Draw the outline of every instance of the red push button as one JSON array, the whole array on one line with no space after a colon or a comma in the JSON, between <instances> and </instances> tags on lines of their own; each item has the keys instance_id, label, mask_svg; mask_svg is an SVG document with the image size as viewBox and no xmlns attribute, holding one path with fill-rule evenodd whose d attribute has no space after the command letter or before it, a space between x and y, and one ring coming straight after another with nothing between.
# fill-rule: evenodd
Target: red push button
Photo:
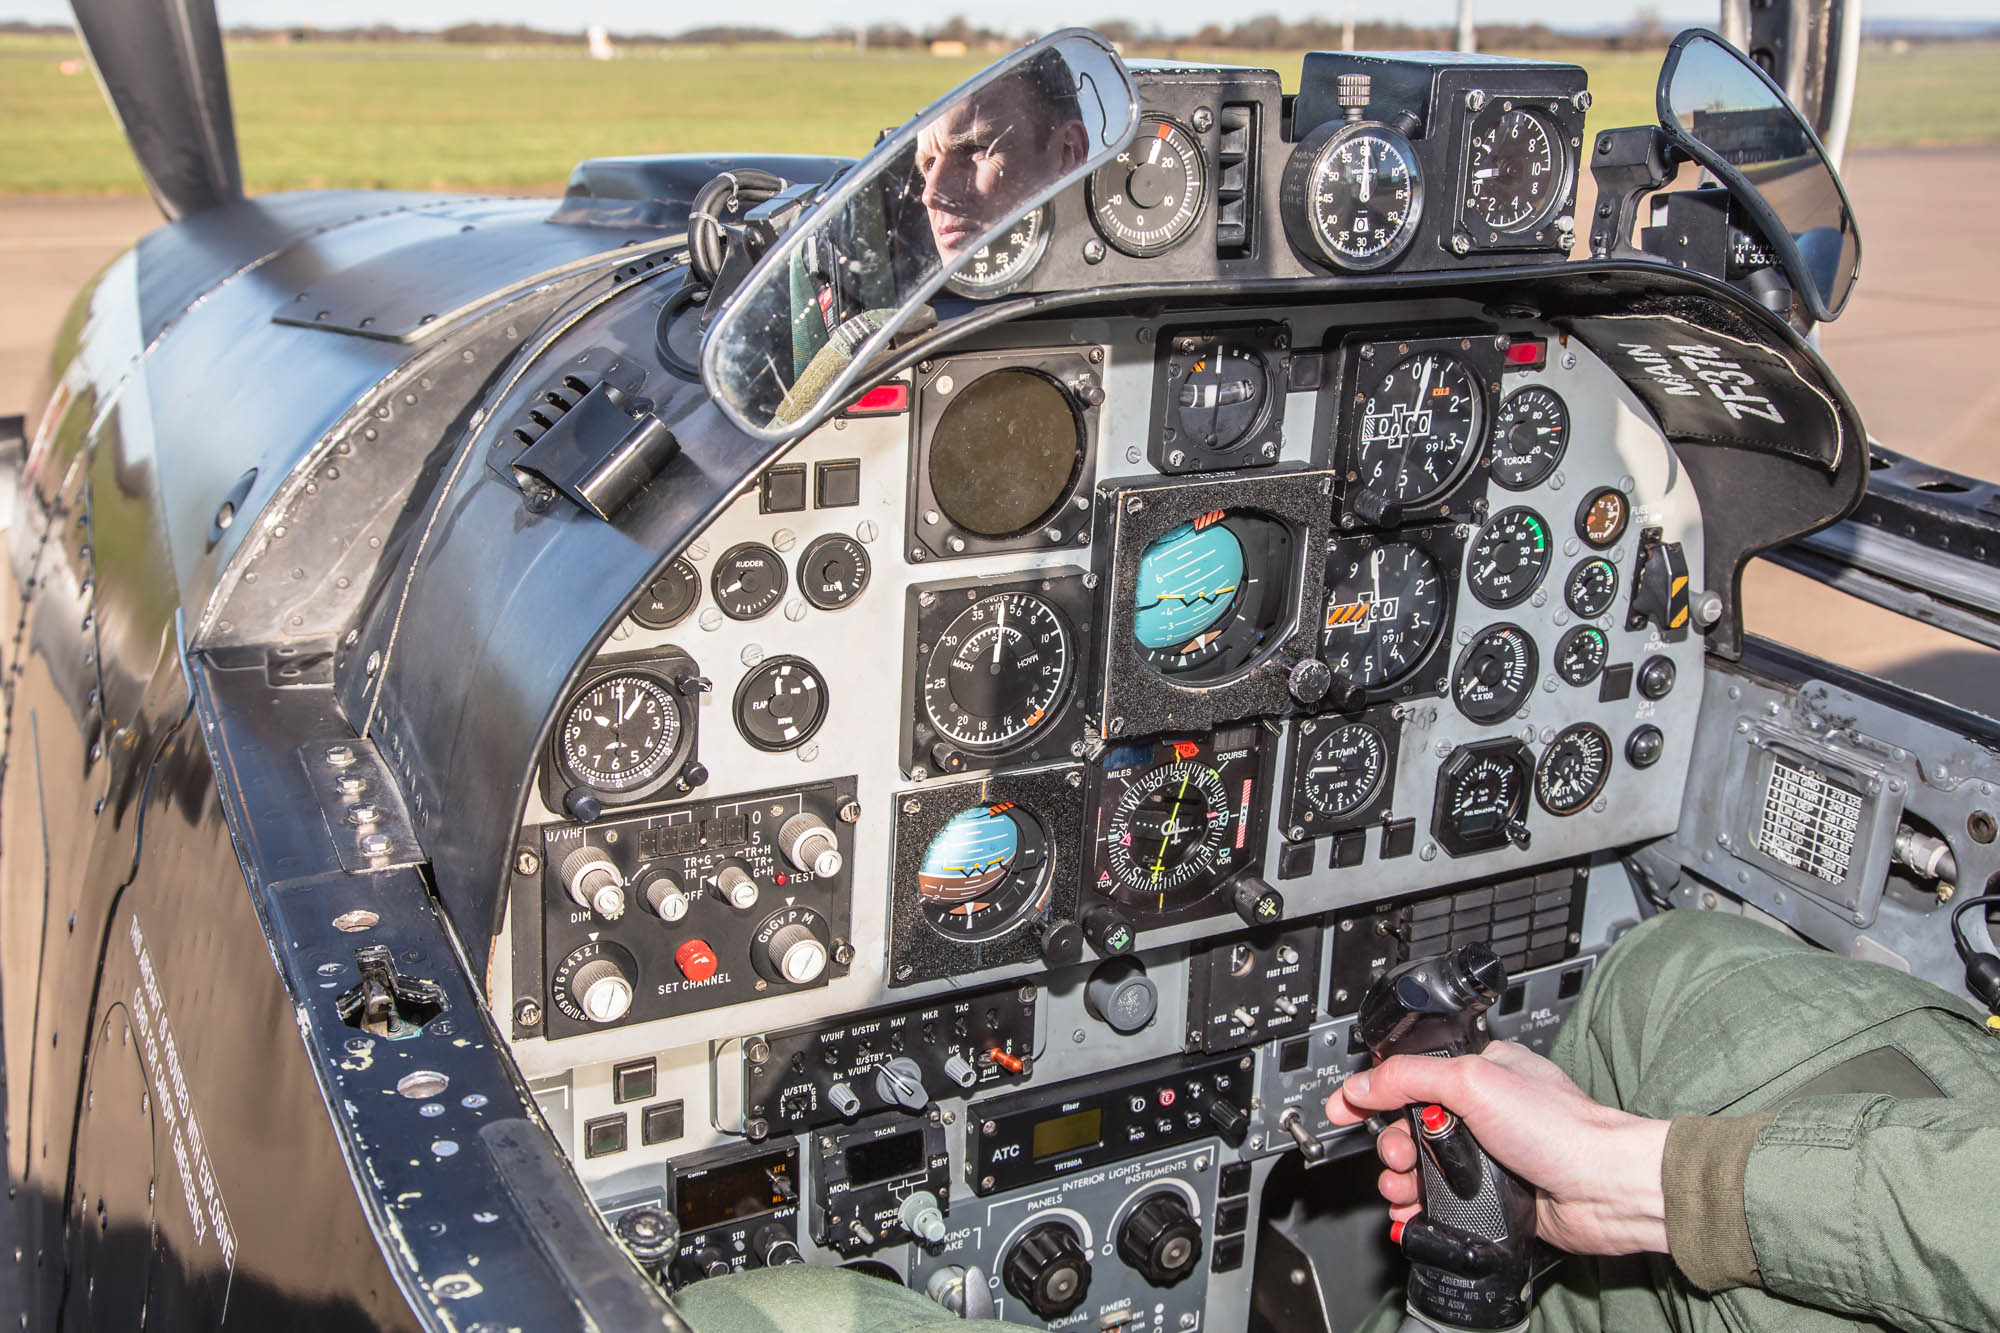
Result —
<instances>
[{"instance_id":1,"label":"red push button","mask_svg":"<svg viewBox=\"0 0 2000 1333\"><path fill-rule=\"evenodd\" d=\"M716 954L705 940L694 938L686 941L677 948L674 954L674 961L685 978L690 982L698 983L707 981L715 975L720 964Z\"/></svg>"}]
</instances>

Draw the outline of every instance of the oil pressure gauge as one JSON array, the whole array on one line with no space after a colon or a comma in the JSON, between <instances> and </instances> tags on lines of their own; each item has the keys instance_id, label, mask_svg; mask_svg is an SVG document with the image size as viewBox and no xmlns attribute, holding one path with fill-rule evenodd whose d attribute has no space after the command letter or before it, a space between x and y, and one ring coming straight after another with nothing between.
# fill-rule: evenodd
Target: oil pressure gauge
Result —
<instances>
[{"instance_id":1,"label":"oil pressure gauge","mask_svg":"<svg viewBox=\"0 0 2000 1333\"><path fill-rule=\"evenodd\" d=\"M1088 188L1093 220L1106 239L1121 252L1141 258L1159 255L1189 237L1200 215L1207 195L1207 169L1200 149L1189 132L1171 120L1153 115L1142 119L1131 145L1091 175Z\"/></svg>"}]
</instances>

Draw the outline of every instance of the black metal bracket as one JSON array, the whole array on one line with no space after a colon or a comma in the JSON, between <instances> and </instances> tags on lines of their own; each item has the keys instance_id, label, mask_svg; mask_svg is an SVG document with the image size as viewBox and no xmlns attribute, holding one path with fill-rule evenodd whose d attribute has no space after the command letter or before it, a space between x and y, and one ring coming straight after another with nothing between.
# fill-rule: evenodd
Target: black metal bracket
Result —
<instances>
[{"instance_id":1,"label":"black metal bracket","mask_svg":"<svg viewBox=\"0 0 2000 1333\"><path fill-rule=\"evenodd\" d=\"M679 452L679 444L663 422L648 409L634 413L625 393L602 381L590 389L515 459L512 468L532 508L545 509L557 492L607 522Z\"/></svg>"},{"instance_id":2,"label":"black metal bracket","mask_svg":"<svg viewBox=\"0 0 2000 1333\"><path fill-rule=\"evenodd\" d=\"M444 992L436 983L400 974L390 948L373 944L356 950L354 955L361 981L338 997L337 1007L343 1023L377 1036L398 1039L424 1027L444 1009Z\"/></svg>"},{"instance_id":3,"label":"black metal bracket","mask_svg":"<svg viewBox=\"0 0 2000 1333\"><path fill-rule=\"evenodd\" d=\"M1640 126L1603 131L1597 135L1591 166L1598 199L1591 230L1591 252L1594 258L1630 257L1638 253L1630 244L1644 197L1672 182L1682 157L1659 126Z\"/></svg>"}]
</instances>

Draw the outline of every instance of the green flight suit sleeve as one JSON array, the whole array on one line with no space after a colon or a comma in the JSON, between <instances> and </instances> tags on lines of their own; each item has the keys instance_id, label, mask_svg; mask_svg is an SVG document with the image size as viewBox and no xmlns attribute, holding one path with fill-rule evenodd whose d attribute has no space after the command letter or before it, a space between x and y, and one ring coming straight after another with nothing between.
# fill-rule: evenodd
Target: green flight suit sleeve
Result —
<instances>
[{"instance_id":1,"label":"green flight suit sleeve","mask_svg":"<svg viewBox=\"0 0 2000 1333\"><path fill-rule=\"evenodd\" d=\"M1899 1099L1877 1094L1803 1098L1778 1107L1749 1152L1741 1189L1757 1271L1768 1291L1822 1307L1882 1320L1900 1329L1989 1333L2000 1328L2000 1272L1991 1238L1995 1182L2000 1180L2000 1105L1955 1099Z\"/></svg>"}]
</instances>

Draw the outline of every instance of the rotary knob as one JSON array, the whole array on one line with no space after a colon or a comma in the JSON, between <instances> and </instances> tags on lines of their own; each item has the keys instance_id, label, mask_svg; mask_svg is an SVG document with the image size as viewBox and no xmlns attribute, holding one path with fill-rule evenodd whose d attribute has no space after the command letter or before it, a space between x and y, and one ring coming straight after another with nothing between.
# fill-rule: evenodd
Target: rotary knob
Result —
<instances>
[{"instance_id":1,"label":"rotary knob","mask_svg":"<svg viewBox=\"0 0 2000 1333\"><path fill-rule=\"evenodd\" d=\"M833 830L818 816L810 812L802 812L786 820L780 829L778 837L779 844L786 857L796 868L822 878L829 878L838 874L842 868L843 861Z\"/></svg>"},{"instance_id":2,"label":"rotary knob","mask_svg":"<svg viewBox=\"0 0 2000 1333\"><path fill-rule=\"evenodd\" d=\"M1045 1223L1026 1233L1009 1251L1001 1263L1004 1287L1045 1321L1057 1319L1076 1310L1088 1294L1091 1273L1089 1261L1074 1230L1062 1223Z\"/></svg>"},{"instance_id":3,"label":"rotary knob","mask_svg":"<svg viewBox=\"0 0 2000 1333\"><path fill-rule=\"evenodd\" d=\"M602 850L592 847L581 847L574 850L564 859L559 872L568 894L578 905L594 912L607 920L616 920L624 913L626 902L622 879L616 866Z\"/></svg>"},{"instance_id":4,"label":"rotary knob","mask_svg":"<svg viewBox=\"0 0 2000 1333\"><path fill-rule=\"evenodd\" d=\"M629 1210L620 1216L615 1227L616 1235L640 1266L650 1275L657 1277L671 1255L678 1239L678 1227L673 1217L657 1207L643 1206Z\"/></svg>"},{"instance_id":5,"label":"rotary knob","mask_svg":"<svg viewBox=\"0 0 2000 1333\"><path fill-rule=\"evenodd\" d=\"M1155 1286L1170 1286L1186 1278L1198 1265L1202 1247L1202 1231L1199 1221L1191 1215L1184 1199L1177 1193L1161 1191L1145 1198L1132 1210L1117 1234L1117 1248L1121 1257Z\"/></svg>"},{"instance_id":6,"label":"rotary knob","mask_svg":"<svg viewBox=\"0 0 2000 1333\"><path fill-rule=\"evenodd\" d=\"M618 962L608 957L596 957L578 966L569 978L568 989L573 1002L591 1022L602 1024L614 1022L625 1016L631 1005L634 993L632 979Z\"/></svg>"},{"instance_id":7,"label":"rotary knob","mask_svg":"<svg viewBox=\"0 0 2000 1333\"><path fill-rule=\"evenodd\" d=\"M733 862L723 863L715 875L715 885L722 895L734 908L746 910L754 906L758 900L759 890L757 883L745 868Z\"/></svg>"},{"instance_id":8,"label":"rotary knob","mask_svg":"<svg viewBox=\"0 0 2000 1333\"><path fill-rule=\"evenodd\" d=\"M663 921L671 924L683 920L692 904L678 882L662 870L648 869L641 873L635 884L648 908Z\"/></svg>"},{"instance_id":9,"label":"rotary knob","mask_svg":"<svg viewBox=\"0 0 2000 1333\"><path fill-rule=\"evenodd\" d=\"M753 960L759 972L772 979L795 985L805 985L815 980L824 972L828 959L827 946L806 924L795 922L775 930L768 939L758 946L759 956Z\"/></svg>"},{"instance_id":10,"label":"rotary knob","mask_svg":"<svg viewBox=\"0 0 2000 1333\"><path fill-rule=\"evenodd\" d=\"M891 1059L877 1067L874 1083L877 1095L886 1104L914 1112L923 1110L931 1100L922 1080L922 1069L913 1059L899 1056Z\"/></svg>"}]
</instances>

